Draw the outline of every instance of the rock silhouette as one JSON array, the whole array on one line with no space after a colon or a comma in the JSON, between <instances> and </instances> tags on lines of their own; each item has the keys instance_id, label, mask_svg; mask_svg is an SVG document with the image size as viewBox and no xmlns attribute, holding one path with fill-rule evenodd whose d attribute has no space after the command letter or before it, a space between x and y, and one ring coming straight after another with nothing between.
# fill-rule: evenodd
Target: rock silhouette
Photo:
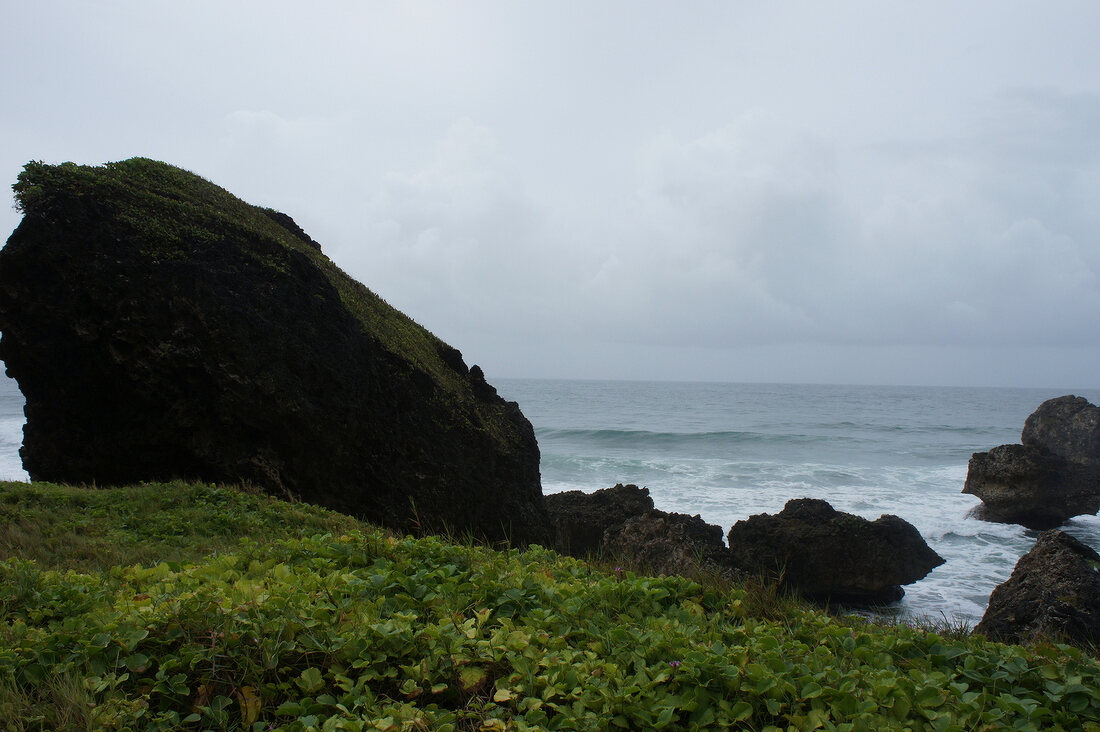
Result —
<instances>
[{"instance_id":1,"label":"rock silhouette","mask_svg":"<svg viewBox=\"0 0 1100 732\"><path fill-rule=\"evenodd\" d=\"M1000 446L985 452L974 453L970 461L963 493L975 495L983 501L973 514L984 520L1020 524L1032 529L1049 529L1059 526L1073 516L1096 513L1100 508L1100 409L1081 397L1068 395L1046 401L1027 418L1021 436L1022 444Z\"/></svg>"},{"instance_id":2,"label":"rock silhouette","mask_svg":"<svg viewBox=\"0 0 1100 732\"><path fill-rule=\"evenodd\" d=\"M987 609L975 631L1001 641L1018 643L1039 640L1095 644L1100 640L1100 554L1067 533L1057 530L1048 530L1041 534L1033 548L1018 561L1009 579L994 589Z\"/></svg>"},{"instance_id":3,"label":"rock silhouette","mask_svg":"<svg viewBox=\"0 0 1100 732\"><path fill-rule=\"evenodd\" d=\"M599 490L589 493L576 490L547 495L546 502L555 534L555 547L559 551L579 557L599 554L602 550L605 531L632 518L653 510L654 504L647 488L640 488L634 484L624 485L620 483L611 488Z\"/></svg>"},{"instance_id":4,"label":"rock silhouette","mask_svg":"<svg viewBox=\"0 0 1100 732\"><path fill-rule=\"evenodd\" d=\"M805 498L788 501L781 512L774 515L760 514L736 523L727 534L733 564L745 572L775 576L785 585L807 597L866 603L897 601L904 595L901 586L918 581L945 561L928 546L915 527L896 516L884 515L873 521L835 510L825 500Z\"/></svg>"},{"instance_id":5,"label":"rock silhouette","mask_svg":"<svg viewBox=\"0 0 1100 732\"><path fill-rule=\"evenodd\" d=\"M1067 395L1046 401L1026 419L1021 435L1021 442L1025 445L1038 447L1072 462L1089 465L1100 464L1100 408L1088 402L1085 398L1072 395Z\"/></svg>"},{"instance_id":6,"label":"rock silhouette","mask_svg":"<svg viewBox=\"0 0 1100 732\"><path fill-rule=\"evenodd\" d=\"M741 576L732 564L730 554L723 543L721 527L705 523L699 515L690 515L653 510L626 520L608 529L604 535L604 549L609 557L655 574L668 575L694 576L700 573L707 573L734 578Z\"/></svg>"},{"instance_id":7,"label":"rock silhouette","mask_svg":"<svg viewBox=\"0 0 1100 732\"><path fill-rule=\"evenodd\" d=\"M337 268L288 215L245 203L198 176L163 163L137 158L101 166L27 164L14 187L24 218L0 253L0 354L27 400L22 462L33 480L110 484L176 478L252 483L270 493L310 501L403 530L449 530L494 540L549 543L550 537L539 477L539 453L532 428L516 405L500 398L477 367L468 369L460 354Z\"/></svg>"},{"instance_id":8,"label":"rock silhouette","mask_svg":"<svg viewBox=\"0 0 1100 732\"><path fill-rule=\"evenodd\" d=\"M844 601L853 604L871 604L896 601L904 595L901 586L918 581L945 561L929 547L914 526L891 514L872 521L835 510L825 500L799 499L788 501L783 511L775 515L760 514L735 524L728 533L728 546L723 544L721 527L705 523L701 517L655 510L647 489L621 484L588 494L572 491L546 497L561 551L582 557L595 554L643 572L692 576L702 573L738 580L751 576L779 582L787 589L811 599Z\"/></svg>"}]
</instances>

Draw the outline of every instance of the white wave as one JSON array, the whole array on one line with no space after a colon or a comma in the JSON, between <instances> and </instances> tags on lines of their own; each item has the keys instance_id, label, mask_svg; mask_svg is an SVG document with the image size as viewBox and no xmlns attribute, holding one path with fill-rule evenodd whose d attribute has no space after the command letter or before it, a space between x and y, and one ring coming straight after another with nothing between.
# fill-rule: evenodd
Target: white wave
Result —
<instances>
[{"instance_id":1,"label":"white wave","mask_svg":"<svg viewBox=\"0 0 1100 732\"><path fill-rule=\"evenodd\" d=\"M13 445L17 451L22 442L25 420L22 416L16 417L0 417L0 450L8 451Z\"/></svg>"},{"instance_id":2,"label":"white wave","mask_svg":"<svg viewBox=\"0 0 1100 732\"><path fill-rule=\"evenodd\" d=\"M18 453L23 437L22 430L26 420L21 415L17 416L0 417L0 480L11 481L26 481L30 478L23 469L21 460Z\"/></svg>"},{"instance_id":3,"label":"white wave","mask_svg":"<svg viewBox=\"0 0 1100 732\"><path fill-rule=\"evenodd\" d=\"M906 597L897 609L905 614L978 622L994 586L1006 580L1019 557L1030 548L1035 536L1017 525L987 523L967 516L978 500L961 492L966 477L966 465L899 466L895 465L836 465L824 463L743 462L712 459L676 459L586 459L583 472L595 480L590 484L575 473L569 480L547 480L545 492L603 489L617 482L632 482L649 487L657 509L701 516L707 522L721 526L724 534L735 522L760 513L778 513L790 498L823 498L835 508L873 520L886 513L897 515L913 524L946 563L923 580L906 588ZM1068 529L1100 543L1100 517L1073 521Z\"/></svg>"}]
</instances>

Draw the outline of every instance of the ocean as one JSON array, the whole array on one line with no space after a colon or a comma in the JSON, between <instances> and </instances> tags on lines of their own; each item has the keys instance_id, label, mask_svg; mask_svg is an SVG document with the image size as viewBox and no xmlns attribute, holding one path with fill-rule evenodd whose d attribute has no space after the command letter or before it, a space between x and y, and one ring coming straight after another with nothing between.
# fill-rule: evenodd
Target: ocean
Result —
<instances>
[{"instance_id":1,"label":"ocean","mask_svg":"<svg viewBox=\"0 0 1100 732\"><path fill-rule=\"evenodd\" d=\"M726 531L734 522L759 513L777 513L791 498L812 497L828 500L835 508L872 519L892 513L912 523L947 562L918 583L908 586L896 614L976 623L984 612L991 589L1008 578L1018 558L1029 549L1038 533L1013 525L987 523L967 516L978 500L961 493L971 453L1018 441L1025 419L1043 401L1066 392L1026 389L536 380L493 380L502 396L518 402L534 426L540 448L543 490L547 493L576 489L592 491L622 482L648 487L658 509L698 515ZM22 440L23 398L12 380L0 376L0 479L27 480L17 453ZM1100 548L1100 517L1078 517L1062 527L1089 545ZM1075 392L1098 404L1100 391Z\"/></svg>"},{"instance_id":2,"label":"ocean","mask_svg":"<svg viewBox=\"0 0 1100 732\"><path fill-rule=\"evenodd\" d=\"M22 443L22 430L25 420L23 409L25 401L15 381L0 373L0 480L25 481L29 479L27 473L23 470L18 451Z\"/></svg>"},{"instance_id":3,"label":"ocean","mask_svg":"<svg viewBox=\"0 0 1100 732\"><path fill-rule=\"evenodd\" d=\"M495 385L506 399L517 401L534 426L541 452L542 483L545 494L575 489L590 491L623 482L648 487L658 509L695 515L727 531L734 522L759 513L778 513L789 498L823 498L837 509L872 519L894 513L914 525L932 548L948 561L920 582L905 587L906 595L894 610L899 615L976 623L983 615L992 589L1008 578L1018 558L1029 550L1038 533L1018 526L979 521L967 515L979 500L962 492L971 453L1018 441L1025 420L1043 401L1066 392L1034 389L528 380L496 380ZM1100 547L1100 517L1074 518L1063 528L1093 547ZM1097 404L1100 392L1087 390L1075 392Z\"/></svg>"}]
</instances>

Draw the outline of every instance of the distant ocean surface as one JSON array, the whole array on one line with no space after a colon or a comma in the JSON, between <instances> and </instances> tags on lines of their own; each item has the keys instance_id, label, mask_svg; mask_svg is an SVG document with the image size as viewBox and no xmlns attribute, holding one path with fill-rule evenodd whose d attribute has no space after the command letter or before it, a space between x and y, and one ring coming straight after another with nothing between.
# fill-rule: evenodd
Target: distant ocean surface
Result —
<instances>
[{"instance_id":1,"label":"distant ocean surface","mask_svg":"<svg viewBox=\"0 0 1100 732\"><path fill-rule=\"evenodd\" d=\"M898 613L978 622L993 588L1008 577L1018 558L1030 548L1037 533L1018 526L988 523L966 517L978 499L961 494L971 453L1018 441L1025 419L1044 400L1065 393L1055 390L1015 389L526 380L494 380L501 395L517 402L534 425L541 452L542 484L546 493L575 489L591 491L622 482L648 486L658 509L698 515L727 532L732 523L758 513L777 513L790 498L813 497L827 499L835 508L872 519L889 512L910 521L947 563L916 584L908 586ZM0 375L0 479L27 480L18 455L24 420L23 399L13 381ZM1100 548L1100 517L1077 517L1063 528L1093 547ZM1100 390L1074 392L1098 404Z\"/></svg>"},{"instance_id":2,"label":"distant ocean surface","mask_svg":"<svg viewBox=\"0 0 1100 732\"><path fill-rule=\"evenodd\" d=\"M1030 549L1038 533L1013 525L994 524L966 517L979 500L962 493L971 453L1018 441L1025 419L1045 400L1067 392L1029 389L525 380L495 380L503 397L517 402L534 426L541 452L542 482L545 494L575 489L590 491L623 482L648 487L658 509L702 516L727 531L734 522L759 513L777 513L790 498L824 498L837 509L872 519L892 513L912 523L947 562L918 583L908 586L898 614L978 622L994 587L1008 578L1018 558ZM1100 548L1100 517L1078 517L1062 527L1091 546ZM1075 391L1097 404L1100 391Z\"/></svg>"}]
</instances>

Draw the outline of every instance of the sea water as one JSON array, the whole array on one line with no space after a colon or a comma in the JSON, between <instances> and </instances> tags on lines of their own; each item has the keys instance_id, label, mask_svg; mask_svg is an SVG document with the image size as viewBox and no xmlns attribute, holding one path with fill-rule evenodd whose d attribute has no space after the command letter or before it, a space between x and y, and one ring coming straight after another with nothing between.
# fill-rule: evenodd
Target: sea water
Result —
<instances>
[{"instance_id":1,"label":"sea water","mask_svg":"<svg viewBox=\"0 0 1100 732\"><path fill-rule=\"evenodd\" d=\"M25 400L14 380L7 377L0 371L0 480L13 481L27 481L29 475L24 471L18 452L22 442L22 430L25 420L23 409Z\"/></svg>"},{"instance_id":2,"label":"sea water","mask_svg":"<svg viewBox=\"0 0 1100 732\"><path fill-rule=\"evenodd\" d=\"M494 380L502 397L517 401L534 426L541 453L542 484L545 493L576 489L592 491L622 482L648 487L658 509L700 516L727 531L732 524L753 514L780 512L788 499L804 497L824 498L837 509L872 519L892 513L914 524L932 548L948 561L925 578L909 587L896 609L899 614L978 622L994 587L1008 578L1018 558L1030 548L1038 533L1018 526L979 521L967 515L979 500L961 493L971 453L1018 441L1025 419L1042 401L1064 393L1058 390L535 380ZM28 480L17 454L22 441L24 399L13 381L0 375L0 480ZM1091 546L1100 548L1100 517L1076 517L1062 528ZM1098 404L1100 392L1085 390L1075 392Z\"/></svg>"},{"instance_id":3,"label":"sea water","mask_svg":"<svg viewBox=\"0 0 1100 732\"><path fill-rule=\"evenodd\" d=\"M807 497L826 499L834 508L872 519L891 513L911 522L946 563L907 589L895 610L898 614L977 623L995 586L1008 578L1017 560L1030 549L1038 533L1019 526L984 522L967 515L979 500L962 492L971 453L1018 441L1025 419L1045 400L1065 393L1058 390L703 383L519 380L498 380L495 385L505 398L516 401L533 424L541 452L542 485L545 493L576 489L590 491L623 482L648 487L658 509L695 515L724 529L754 514L780 512L788 499ZM1062 528L1092 546L1100 548L1100 517L1075 517ZM1099 391L1077 391L1096 404Z\"/></svg>"}]
</instances>

